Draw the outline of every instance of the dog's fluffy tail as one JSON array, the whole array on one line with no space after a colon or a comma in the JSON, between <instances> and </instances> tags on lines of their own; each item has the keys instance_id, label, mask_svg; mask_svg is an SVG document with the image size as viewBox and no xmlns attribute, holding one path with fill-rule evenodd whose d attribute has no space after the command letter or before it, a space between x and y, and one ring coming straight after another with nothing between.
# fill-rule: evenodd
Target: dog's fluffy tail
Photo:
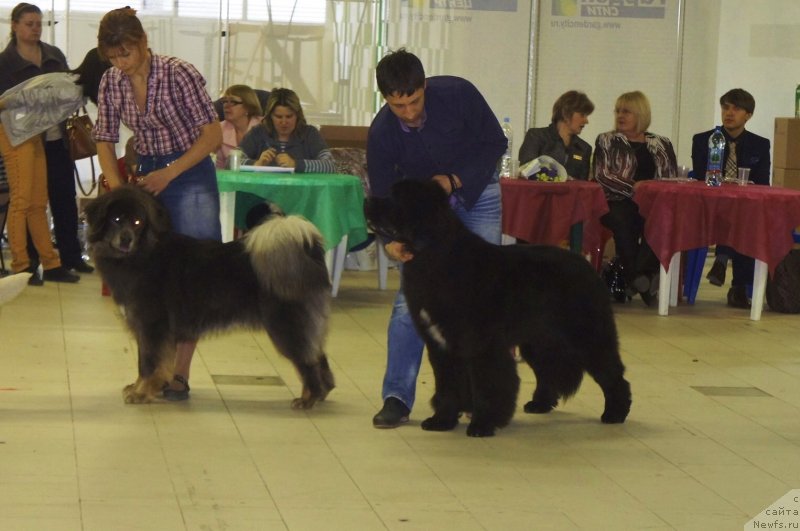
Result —
<instances>
[{"instance_id":1,"label":"dog's fluffy tail","mask_svg":"<svg viewBox=\"0 0 800 531\"><path fill-rule=\"evenodd\" d=\"M330 289L330 282L324 258L324 248L322 236L313 224L300 216L273 216L247 233L245 243L253 268L262 287L284 299L297 301Z\"/></svg>"}]
</instances>

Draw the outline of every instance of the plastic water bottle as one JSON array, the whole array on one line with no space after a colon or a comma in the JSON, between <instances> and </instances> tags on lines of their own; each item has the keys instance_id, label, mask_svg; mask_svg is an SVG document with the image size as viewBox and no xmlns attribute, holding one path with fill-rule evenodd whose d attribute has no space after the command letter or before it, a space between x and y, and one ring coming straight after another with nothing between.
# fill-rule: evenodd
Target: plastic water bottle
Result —
<instances>
[{"instance_id":1,"label":"plastic water bottle","mask_svg":"<svg viewBox=\"0 0 800 531\"><path fill-rule=\"evenodd\" d=\"M510 178L517 177L511 173L513 173L512 155L513 151L513 131L511 126L509 117L505 117L503 122L501 125L502 130L507 139L508 143L506 151L501 158L499 173L499 177Z\"/></svg>"},{"instance_id":2,"label":"plastic water bottle","mask_svg":"<svg viewBox=\"0 0 800 531\"><path fill-rule=\"evenodd\" d=\"M725 138L718 126L709 138L708 147L708 155L707 168L705 177L705 181L708 186L720 186L722 183L722 165L726 144Z\"/></svg>"},{"instance_id":3,"label":"plastic water bottle","mask_svg":"<svg viewBox=\"0 0 800 531\"><path fill-rule=\"evenodd\" d=\"M795 118L800 118L800 84L798 84L796 88L795 97Z\"/></svg>"}]
</instances>

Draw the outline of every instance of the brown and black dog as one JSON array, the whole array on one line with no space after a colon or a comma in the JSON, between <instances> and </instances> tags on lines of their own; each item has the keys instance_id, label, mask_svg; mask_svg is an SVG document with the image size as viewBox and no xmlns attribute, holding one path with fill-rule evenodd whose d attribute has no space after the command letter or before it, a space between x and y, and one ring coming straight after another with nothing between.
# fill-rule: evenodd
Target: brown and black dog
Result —
<instances>
[{"instance_id":1,"label":"brown and black dog","mask_svg":"<svg viewBox=\"0 0 800 531\"><path fill-rule=\"evenodd\" d=\"M93 260L117 303L123 307L126 323L138 343L138 379L122 391L126 403L144 403L155 399L173 376L176 345L180 342L195 342L203 336L238 326L264 329L279 352L293 362L303 383L302 395L293 401L294 408L310 408L334 388L334 379L323 349L330 310L330 281L325 263L322 236L310 222L297 216L272 215L241 239L227 243L197 240L171 231L167 212L155 198L134 185L125 185L99 197L85 208L90 229L88 239Z\"/></svg>"}]
</instances>

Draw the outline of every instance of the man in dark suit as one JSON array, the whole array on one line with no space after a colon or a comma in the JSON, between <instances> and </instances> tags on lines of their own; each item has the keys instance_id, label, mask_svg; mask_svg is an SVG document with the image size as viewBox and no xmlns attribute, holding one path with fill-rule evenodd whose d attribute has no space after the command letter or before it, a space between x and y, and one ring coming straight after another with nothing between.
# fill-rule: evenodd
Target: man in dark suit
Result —
<instances>
[{"instance_id":1,"label":"man in dark suit","mask_svg":"<svg viewBox=\"0 0 800 531\"><path fill-rule=\"evenodd\" d=\"M722 166L724 179L736 178L736 168L750 168L750 181L756 184L770 186L770 141L745 129L745 124L753 115L755 104L753 96L745 90L738 88L729 91L720 98L722 125L722 131L727 143ZM727 297L729 306L749 309L751 305L747 287L752 286L754 270L754 259L740 254L730 247L717 246L715 262L707 276L712 284L719 286L724 284L728 257L732 258L733 268L733 276ZM708 141L713 129L693 136L692 153L693 171L696 179L704 179L707 167Z\"/></svg>"}]
</instances>

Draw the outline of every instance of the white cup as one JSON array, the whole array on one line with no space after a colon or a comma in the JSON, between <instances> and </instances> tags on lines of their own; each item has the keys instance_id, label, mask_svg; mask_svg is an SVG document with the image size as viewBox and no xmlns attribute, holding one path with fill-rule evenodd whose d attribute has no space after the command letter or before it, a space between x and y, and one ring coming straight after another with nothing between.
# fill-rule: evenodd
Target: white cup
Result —
<instances>
[{"instance_id":1,"label":"white cup","mask_svg":"<svg viewBox=\"0 0 800 531\"><path fill-rule=\"evenodd\" d=\"M749 180L750 168L738 167L738 185L745 185L749 184Z\"/></svg>"}]
</instances>

